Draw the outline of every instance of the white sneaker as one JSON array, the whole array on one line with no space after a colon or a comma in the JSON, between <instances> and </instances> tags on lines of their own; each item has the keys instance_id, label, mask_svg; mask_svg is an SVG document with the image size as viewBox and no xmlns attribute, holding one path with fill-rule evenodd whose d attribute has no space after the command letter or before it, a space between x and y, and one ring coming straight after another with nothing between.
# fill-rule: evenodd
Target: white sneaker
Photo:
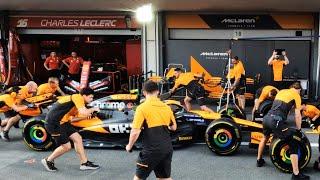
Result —
<instances>
[{"instance_id":1,"label":"white sneaker","mask_svg":"<svg viewBox=\"0 0 320 180\"><path fill-rule=\"evenodd\" d=\"M4 139L4 134L2 130L0 133L1 140L2 139Z\"/></svg>"},{"instance_id":2,"label":"white sneaker","mask_svg":"<svg viewBox=\"0 0 320 180\"><path fill-rule=\"evenodd\" d=\"M80 170L93 170L98 169L101 167L98 165L93 164L93 162L87 161L87 162L80 165Z\"/></svg>"}]
</instances>

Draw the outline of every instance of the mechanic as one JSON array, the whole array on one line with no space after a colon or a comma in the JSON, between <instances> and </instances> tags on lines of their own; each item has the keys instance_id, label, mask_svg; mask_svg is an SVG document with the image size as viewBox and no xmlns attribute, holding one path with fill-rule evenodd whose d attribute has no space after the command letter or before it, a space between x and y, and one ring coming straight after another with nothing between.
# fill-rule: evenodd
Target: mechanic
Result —
<instances>
[{"instance_id":1,"label":"mechanic","mask_svg":"<svg viewBox=\"0 0 320 180\"><path fill-rule=\"evenodd\" d=\"M192 99L196 99L198 104L199 104L201 109L205 111L212 112L214 112L212 110L205 105L205 90L203 86L200 83L198 79L202 77L194 73L188 72L190 73L183 73L181 69L179 68L175 68L174 71L175 80L175 84L173 88L169 91L171 94L175 92L177 88L181 85L185 87L187 91L186 96L184 100L185 105L187 110L190 111L192 106L190 102Z\"/></svg>"},{"instance_id":2,"label":"mechanic","mask_svg":"<svg viewBox=\"0 0 320 180\"><path fill-rule=\"evenodd\" d=\"M279 89L283 89L281 88L282 86L283 74L283 70L284 66L288 65L289 64L289 60L287 57L286 51L282 51L281 54L283 55L284 59L280 59L280 54L278 54L276 50L274 50L271 57L269 58L268 63L269 66L272 66L273 72L273 85Z\"/></svg>"},{"instance_id":3,"label":"mechanic","mask_svg":"<svg viewBox=\"0 0 320 180\"><path fill-rule=\"evenodd\" d=\"M311 120L311 124L313 128L319 128L320 122L320 118L319 120L320 115L320 111L316 106L309 104L302 106L302 115L310 120ZM318 160L315 161L313 168L318 171L320 171L320 157L319 155ZM320 151L320 134L319 136L318 142L319 148L319 153Z\"/></svg>"},{"instance_id":4,"label":"mechanic","mask_svg":"<svg viewBox=\"0 0 320 180\"><path fill-rule=\"evenodd\" d=\"M36 83L32 81L29 81L26 85L20 88L16 97L15 104L20 106L25 99L28 98L32 97L34 93L36 93L38 87ZM11 127L17 123L18 123L21 118L21 117L17 111L7 111L9 112L5 113L6 118L8 118L6 125L3 130L3 139L6 141L10 141L9 135L9 131ZM32 104L27 105L31 107L35 106ZM24 105L23 107L25 107Z\"/></svg>"},{"instance_id":5,"label":"mechanic","mask_svg":"<svg viewBox=\"0 0 320 180\"><path fill-rule=\"evenodd\" d=\"M257 160L257 167L262 167L265 163L264 159L262 159L262 154L267 141L269 138L271 133L273 133L273 136L280 138L288 142L291 162L293 171L292 179L309 179L309 176L303 174L299 171L298 162L298 145L294 142L293 136L301 131L301 112L300 114L301 106L301 99L300 94L301 90L301 86L299 82L295 82L297 83L292 84L289 89L285 89L278 92L276 96L271 109L268 113L263 119L263 133L264 135L259 144ZM295 107L295 117L296 129L292 129L287 123L287 117L289 113L293 106Z\"/></svg>"},{"instance_id":6,"label":"mechanic","mask_svg":"<svg viewBox=\"0 0 320 180\"><path fill-rule=\"evenodd\" d=\"M11 118L9 117L14 117L20 111L26 110L29 107L25 105L17 105L16 102L16 97L19 90L19 88L17 87L13 87L6 91L6 94L0 95L0 109L3 114L4 112L4 116L7 117L3 120L0 119L0 135L3 140L9 139L7 134L7 137L6 137L5 139L4 134L2 127L7 125L8 121Z\"/></svg>"},{"instance_id":7,"label":"mechanic","mask_svg":"<svg viewBox=\"0 0 320 180\"><path fill-rule=\"evenodd\" d=\"M229 70L231 71L227 73L227 78L230 78L232 84L230 88L230 90L234 92L238 101L239 108L240 107L243 111L245 108L245 104L246 98L245 100L246 83L245 70L242 61L237 57L239 56L234 56L232 59L233 68Z\"/></svg>"},{"instance_id":8,"label":"mechanic","mask_svg":"<svg viewBox=\"0 0 320 180\"><path fill-rule=\"evenodd\" d=\"M171 180L171 164L173 151L170 134L169 130L175 131L177 127L175 119L171 108L162 102L157 97L159 93L158 87L157 83L150 81L144 82L143 93L146 98L145 102L144 102L137 107L132 125L132 129L130 135L129 142L125 149L130 153L133 147L139 136L142 131L142 135L141 139L143 144L143 148L140 153L138 158L137 163L136 173L133 179L136 180L142 179L146 179L150 174L153 170L158 179L162 179Z\"/></svg>"},{"instance_id":9,"label":"mechanic","mask_svg":"<svg viewBox=\"0 0 320 180\"><path fill-rule=\"evenodd\" d=\"M262 87L257 90L255 95L254 106L252 112L252 120L253 122L254 118L253 114L254 116L255 111L257 111L260 106L261 103L268 99L273 101L275 97L279 90L272 86L269 85Z\"/></svg>"},{"instance_id":10,"label":"mechanic","mask_svg":"<svg viewBox=\"0 0 320 180\"><path fill-rule=\"evenodd\" d=\"M85 88L80 91L80 94L75 94L67 96L64 96L57 101L52 107L47 114L45 119L46 121L45 127L48 132L55 140L58 147L46 158L41 160L42 165L43 164L47 171L58 171L54 164L54 160L60 156L71 150L71 145L70 140L73 142L75 150L80 158L80 170L92 170L100 168L99 166L88 160L85 152L81 136L74 127L73 128L70 122L74 116L86 117L90 118L93 112L100 110L96 107L88 109L87 110L86 105L93 101L94 92L91 88Z\"/></svg>"},{"instance_id":11,"label":"mechanic","mask_svg":"<svg viewBox=\"0 0 320 180\"><path fill-rule=\"evenodd\" d=\"M68 74L70 78L74 80L78 80L80 78L79 73L80 75L80 71L81 65L82 65L84 60L80 57L78 57L76 52L73 51L71 54L71 57L69 57L65 59L62 61L68 68Z\"/></svg>"},{"instance_id":12,"label":"mechanic","mask_svg":"<svg viewBox=\"0 0 320 180\"><path fill-rule=\"evenodd\" d=\"M60 89L59 84L59 79L55 77L51 77L48 79L48 83L42 84L38 87L37 91L37 95L41 95L49 93L55 94L57 92L63 96L66 94Z\"/></svg>"},{"instance_id":13,"label":"mechanic","mask_svg":"<svg viewBox=\"0 0 320 180\"><path fill-rule=\"evenodd\" d=\"M44 63L44 67L48 70L49 74L49 77L55 77L60 78L60 71L62 67L62 65L60 61L59 57L56 56L56 52L52 51L54 52L51 52L49 57L47 57Z\"/></svg>"}]
</instances>

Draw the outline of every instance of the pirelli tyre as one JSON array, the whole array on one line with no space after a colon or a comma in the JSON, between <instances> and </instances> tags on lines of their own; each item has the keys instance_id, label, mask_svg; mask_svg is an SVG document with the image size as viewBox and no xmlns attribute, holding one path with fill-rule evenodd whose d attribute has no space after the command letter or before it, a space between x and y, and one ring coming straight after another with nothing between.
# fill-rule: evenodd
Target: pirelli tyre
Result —
<instances>
[{"instance_id":1,"label":"pirelli tyre","mask_svg":"<svg viewBox=\"0 0 320 180\"><path fill-rule=\"evenodd\" d=\"M246 119L246 115L245 113L240 107L238 108L235 106L230 106L226 108L226 106L224 106L220 109L219 113L224 115L228 115L229 116L238 118L242 119Z\"/></svg>"},{"instance_id":2,"label":"pirelli tyre","mask_svg":"<svg viewBox=\"0 0 320 180\"><path fill-rule=\"evenodd\" d=\"M288 152L289 147L287 143L285 141L278 138L274 138L276 139L273 139L270 145L269 152L270 150L270 157L272 162L275 166L278 169L282 171L287 173L291 173L292 172L292 168L289 151ZM302 133L302 137L296 136L294 136L294 140L298 143L298 147L299 169L302 169L307 166L307 165L310 161L311 157L311 148L310 143L307 137Z\"/></svg>"},{"instance_id":3,"label":"pirelli tyre","mask_svg":"<svg viewBox=\"0 0 320 180\"><path fill-rule=\"evenodd\" d=\"M23 132L22 133L24 140L25 144L30 148L37 151L43 151L48 150L54 146L53 141L53 140L50 135L46 130L44 126L44 120L29 119L31 120L27 121L23 128Z\"/></svg>"},{"instance_id":4,"label":"pirelli tyre","mask_svg":"<svg viewBox=\"0 0 320 180\"><path fill-rule=\"evenodd\" d=\"M262 117L267 114L270 109L271 109L273 101L269 100L264 100L266 101L263 101L260 105L258 109L258 114L259 112L262 116Z\"/></svg>"},{"instance_id":5,"label":"pirelli tyre","mask_svg":"<svg viewBox=\"0 0 320 180\"><path fill-rule=\"evenodd\" d=\"M206 130L205 137L205 139L206 143L210 150L219 155L230 155L236 152L239 147L241 143L241 138L242 140L240 128L230 119L226 118L222 118L217 120L210 123Z\"/></svg>"}]
</instances>

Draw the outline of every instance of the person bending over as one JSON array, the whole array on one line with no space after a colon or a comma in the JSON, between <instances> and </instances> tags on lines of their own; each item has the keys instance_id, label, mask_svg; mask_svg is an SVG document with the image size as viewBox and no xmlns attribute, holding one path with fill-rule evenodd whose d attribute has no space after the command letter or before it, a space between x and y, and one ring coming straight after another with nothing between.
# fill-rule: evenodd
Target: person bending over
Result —
<instances>
[{"instance_id":1,"label":"person bending over","mask_svg":"<svg viewBox=\"0 0 320 180\"><path fill-rule=\"evenodd\" d=\"M212 110L205 105L205 90L203 86L200 83L198 79L200 76L196 74L190 72L188 73L183 73L181 69L179 68L175 68L174 73L175 78L176 78L174 87L169 91L171 94L174 93L179 86L183 86L186 88L187 92L184 101L187 111L190 111L192 108L191 103L190 103L192 99L196 99L197 102L201 109L202 110L210 112L214 112Z\"/></svg>"},{"instance_id":2,"label":"person bending over","mask_svg":"<svg viewBox=\"0 0 320 180\"><path fill-rule=\"evenodd\" d=\"M254 106L252 110L252 122L254 119L254 114L259 108L261 103L268 99L273 101L275 97L279 90L277 88L267 85L269 86L266 86L262 87L257 90L255 95Z\"/></svg>"},{"instance_id":3,"label":"person bending over","mask_svg":"<svg viewBox=\"0 0 320 180\"><path fill-rule=\"evenodd\" d=\"M309 176L302 174L299 169L298 162L298 145L294 140L294 135L299 132L296 131L301 131L301 99L300 95L301 87L300 83L295 83L290 86L290 89L284 89L279 91L275 98L271 109L268 113L263 119L263 133L264 135L259 144L257 159L257 166L261 167L266 163L262 157L263 151L267 141L270 137L270 134L273 133L273 138L279 138L284 140L288 143L293 172L292 179L309 179ZM291 129L287 122L287 117L293 106L295 109L295 121L297 129Z\"/></svg>"}]
</instances>

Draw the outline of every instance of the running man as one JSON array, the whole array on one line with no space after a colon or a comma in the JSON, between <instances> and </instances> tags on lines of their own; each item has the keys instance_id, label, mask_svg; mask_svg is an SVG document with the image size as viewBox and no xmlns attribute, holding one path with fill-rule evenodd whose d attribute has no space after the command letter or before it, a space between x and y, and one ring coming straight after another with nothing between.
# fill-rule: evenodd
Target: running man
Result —
<instances>
[{"instance_id":1,"label":"running man","mask_svg":"<svg viewBox=\"0 0 320 180\"><path fill-rule=\"evenodd\" d=\"M155 82L151 81L144 82L143 93L146 98L145 102L144 102L137 107L132 125L132 129L130 135L129 142L125 149L130 152L133 146L139 137L141 132L143 132L141 139L143 144L143 148L140 153L137 162L136 173L133 179L135 180L146 179L150 174L153 170L158 179L163 180L171 180L171 164L173 151L170 134L169 130L175 131L177 127L175 119L171 108L162 102L157 97L159 93L158 86Z\"/></svg>"},{"instance_id":2,"label":"running man","mask_svg":"<svg viewBox=\"0 0 320 180\"><path fill-rule=\"evenodd\" d=\"M46 121L45 128L51 135L55 140L58 147L46 158L41 161L47 171L58 171L54 164L54 160L59 157L71 150L71 146L70 139L74 144L74 148L80 159L80 170L89 170L98 169L99 166L88 160L85 152L83 144L81 135L77 131L70 123L71 118L77 115L90 118L93 112L99 111L99 108L93 108L87 109L86 105L93 101L94 92L91 88L85 88L81 90L80 94L74 94L69 96L65 96L59 99L52 107L49 111L46 117Z\"/></svg>"}]
</instances>

